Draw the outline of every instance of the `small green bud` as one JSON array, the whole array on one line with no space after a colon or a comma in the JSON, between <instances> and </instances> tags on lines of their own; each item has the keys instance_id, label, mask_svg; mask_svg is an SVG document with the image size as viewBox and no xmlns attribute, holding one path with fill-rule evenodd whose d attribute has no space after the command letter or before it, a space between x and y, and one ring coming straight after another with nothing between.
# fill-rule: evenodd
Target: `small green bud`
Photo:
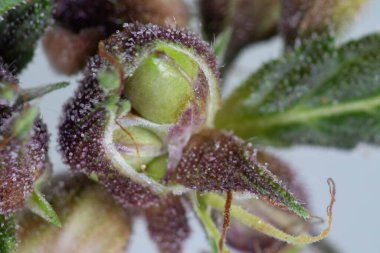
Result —
<instances>
[{"instance_id":1,"label":"small green bud","mask_svg":"<svg viewBox=\"0 0 380 253\"><path fill-rule=\"evenodd\" d=\"M40 218L28 212L23 212L19 218L19 227L17 234L19 244L14 253L49 253L53 252L58 253L81 253L85 252L98 253L121 253L125 252L131 231L131 227L130 222L125 210L115 203L103 188L83 176L77 175L72 176L67 175L54 178L51 183L51 187L45 188L44 192L49 200L57 211L62 221L62 227L60 228L46 222Z\"/></svg>"},{"instance_id":2,"label":"small green bud","mask_svg":"<svg viewBox=\"0 0 380 253\"><path fill-rule=\"evenodd\" d=\"M118 73L114 70L103 70L98 73L98 77L99 83L103 89L111 91L114 90L118 89L118 88L120 85L120 78Z\"/></svg>"},{"instance_id":3,"label":"small green bud","mask_svg":"<svg viewBox=\"0 0 380 253\"><path fill-rule=\"evenodd\" d=\"M120 101L119 102L119 107L117 112L117 116L120 117L127 115L131 110L131 105L129 101L127 100L122 100Z\"/></svg>"}]
</instances>

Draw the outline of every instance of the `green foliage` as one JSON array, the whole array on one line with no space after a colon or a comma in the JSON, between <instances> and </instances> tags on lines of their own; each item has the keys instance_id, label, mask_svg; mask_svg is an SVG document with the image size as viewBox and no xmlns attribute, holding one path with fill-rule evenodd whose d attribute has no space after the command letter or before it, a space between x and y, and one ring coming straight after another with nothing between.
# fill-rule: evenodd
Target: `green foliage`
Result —
<instances>
[{"instance_id":1,"label":"green foliage","mask_svg":"<svg viewBox=\"0 0 380 253\"><path fill-rule=\"evenodd\" d=\"M5 13L11 9L16 7L22 3L26 1L24 0L2 0L0 3L0 17L5 14Z\"/></svg>"},{"instance_id":2,"label":"green foliage","mask_svg":"<svg viewBox=\"0 0 380 253\"><path fill-rule=\"evenodd\" d=\"M16 137L22 139L26 139L30 134L33 127L35 121L39 114L39 109L35 107L31 107L26 109L18 116L13 125L12 134Z\"/></svg>"},{"instance_id":3,"label":"green foliage","mask_svg":"<svg viewBox=\"0 0 380 253\"><path fill-rule=\"evenodd\" d=\"M232 33L232 28L230 27L228 27L218 35L213 46L214 48L215 55L219 57L219 58L223 58L225 53L228 48L229 43L231 39Z\"/></svg>"},{"instance_id":4,"label":"green foliage","mask_svg":"<svg viewBox=\"0 0 380 253\"><path fill-rule=\"evenodd\" d=\"M11 253L13 250L16 244L16 240L15 236L16 230L16 226L15 219L13 215L8 216L2 215L0 215L0 253Z\"/></svg>"},{"instance_id":5,"label":"green foliage","mask_svg":"<svg viewBox=\"0 0 380 253\"><path fill-rule=\"evenodd\" d=\"M204 200L200 195L199 193L194 193L191 197L194 210L197 216L202 223L207 234L208 239L213 253L218 253L219 251L218 245L221 238L221 235L219 231L210 214L210 210ZM223 252L224 253L230 253L230 250L226 247L224 247Z\"/></svg>"},{"instance_id":6,"label":"green foliage","mask_svg":"<svg viewBox=\"0 0 380 253\"><path fill-rule=\"evenodd\" d=\"M49 23L51 18L52 4L52 0L34 0L20 5L4 14L0 20L0 55L4 60L8 64L18 72L19 72L29 63L33 56L36 43L39 38L42 34Z\"/></svg>"},{"instance_id":7,"label":"green foliage","mask_svg":"<svg viewBox=\"0 0 380 253\"><path fill-rule=\"evenodd\" d=\"M15 96L15 92L13 88L9 85L5 83L0 82L0 99L8 100L9 101L13 100Z\"/></svg>"},{"instance_id":8,"label":"green foliage","mask_svg":"<svg viewBox=\"0 0 380 253\"><path fill-rule=\"evenodd\" d=\"M20 91L16 101L15 100L15 105L17 106L32 101L32 100L43 96L53 91L57 90L62 89L68 86L70 84L67 82L58 82L56 83L50 84L37 87L28 89L24 89Z\"/></svg>"},{"instance_id":9,"label":"green foliage","mask_svg":"<svg viewBox=\"0 0 380 253\"><path fill-rule=\"evenodd\" d=\"M338 48L331 37L322 37L305 44L293 52L267 64L254 74L226 100L217 117L217 127L222 128L227 128L244 138L255 138L256 143L284 146L295 144L307 144L331 146L342 148L352 148L360 142L375 144L380 144L380 57L378 53L380 49L380 34L373 34L356 41L350 42Z\"/></svg>"},{"instance_id":10,"label":"green foliage","mask_svg":"<svg viewBox=\"0 0 380 253\"><path fill-rule=\"evenodd\" d=\"M58 216L51 205L50 204L45 198L44 196L39 190L35 189L32 193L30 198L28 201L27 205L30 210L44 219L49 222L58 227L61 227L61 223Z\"/></svg>"}]
</instances>

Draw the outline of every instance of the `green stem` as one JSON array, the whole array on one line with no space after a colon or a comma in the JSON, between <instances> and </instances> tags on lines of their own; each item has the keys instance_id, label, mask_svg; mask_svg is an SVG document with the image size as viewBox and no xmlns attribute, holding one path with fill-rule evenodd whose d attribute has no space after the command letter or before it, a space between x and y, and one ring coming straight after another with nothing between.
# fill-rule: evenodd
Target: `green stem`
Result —
<instances>
[{"instance_id":1,"label":"green stem","mask_svg":"<svg viewBox=\"0 0 380 253\"><path fill-rule=\"evenodd\" d=\"M207 206L203 199L200 195L199 193L193 193L191 196L193 207L197 215L201 221L205 229L211 246L213 250L213 253L218 253L219 249L218 248L219 241L221 237L221 235L219 231L214 222L210 216L208 211L207 210ZM230 252L225 246L223 252L224 253L230 253Z\"/></svg>"},{"instance_id":2,"label":"green stem","mask_svg":"<svg viewBox=\"0 0 380 253\"><path fill-rule=\"evenodd\" d=\"M231 216L249 227L258 231L274 238L291 244L300 245L310 244L321 240L325 238L329 233L331 228L331 217L329 217L329 223L328 227L324 230L317 236L312 236L304 234L302 235L294 236L274 227L259 217L252 214L242 208L238 206L233 204L231 207ZM216 194L209 193L202 196L203 201L213 208L223 211L224 209L225 198Z\"/></svg>"}]
</instances>

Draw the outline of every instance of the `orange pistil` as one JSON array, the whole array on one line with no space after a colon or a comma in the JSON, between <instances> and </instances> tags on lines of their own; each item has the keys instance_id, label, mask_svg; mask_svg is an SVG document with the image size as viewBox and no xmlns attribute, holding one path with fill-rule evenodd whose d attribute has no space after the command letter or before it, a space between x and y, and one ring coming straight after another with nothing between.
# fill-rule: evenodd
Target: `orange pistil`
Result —
<instances>
[{"instance_id":1,"label":"orange pistil","mask_svg":"<svg viewBox=\"0 0 380 253\"><path fill-rule=\"evenodd\" d=\"M224 218L223 229L222 234L219 241L219 252L221 253L223 252L224 244L225 239L228 228L230 224L230 212L233 196L232 191L227 191L226 201L225 205L224 214Z\"/></svg>"},{"instance_id":2,"label":"orange pistil","mask_svg":"<svg viewBox=\"0 0 380 253\"><path fill-rule=\"evenodd\" d=\"M117 121L119 120L115 120L115 123L121 128L124 133L128 135L128 137L132 140L134 147L135 145L137 156L140 161L141 166L140 167L142 171L143 169L143 172L146 168L142 162L142 159L141 159L139 147L136 141L131 133L123 126Z\"/></svg>"}]
</instances>

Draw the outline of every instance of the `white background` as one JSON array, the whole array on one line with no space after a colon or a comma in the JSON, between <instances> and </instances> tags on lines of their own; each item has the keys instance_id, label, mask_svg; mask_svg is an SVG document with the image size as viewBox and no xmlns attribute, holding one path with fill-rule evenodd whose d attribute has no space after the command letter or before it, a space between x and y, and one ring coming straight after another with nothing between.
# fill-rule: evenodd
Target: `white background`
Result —
<instances>
[{"instance_id":1,"label":"white background","mask_svg":"<svg viewBox=\"0 0 380 253\"><path fill-rule=\"evenodd\" d=\"M296 147L289 149L274 151L297 170L309 192L311 199L312 209L316 215L326 217L326 207L329 201L328 187L326 183L327 178L332 177L337 185L337 202L335 207L333 229L328 239L344 253L380 253L380 200L379 196L380 192L380 149L362 144L352 151L340 151L332 149L309 147ZM69 78L65 76L57 75L50 67L39 45L35 59L20 76L21 84L24 88L68 79L72 84L68 88L50 94L36 101L41 109L44 120L48 125L51 136L50 155L56 171L67 169L62 163L57 150L57 127L61 111L62 104L70 97L77 86L77 80L81 79L80 75ZM259 67L262 63L281 54L282 48L281 41L278 37L268 42L259 44L249 49L236 65L228 81L230 89L251 72ZM373 31L380 31L380 0L372 0L363 10L354 23L344 34L342 40L359 37ZM134 229L134 235L128 252L156 252L154 246L150 244L142 222L138 221ZM186 252L200 252L209 248L204 235L193 215L189 213L189 217L194 225L192 239L187 243Z\"/></svg>"}]
</instances>

